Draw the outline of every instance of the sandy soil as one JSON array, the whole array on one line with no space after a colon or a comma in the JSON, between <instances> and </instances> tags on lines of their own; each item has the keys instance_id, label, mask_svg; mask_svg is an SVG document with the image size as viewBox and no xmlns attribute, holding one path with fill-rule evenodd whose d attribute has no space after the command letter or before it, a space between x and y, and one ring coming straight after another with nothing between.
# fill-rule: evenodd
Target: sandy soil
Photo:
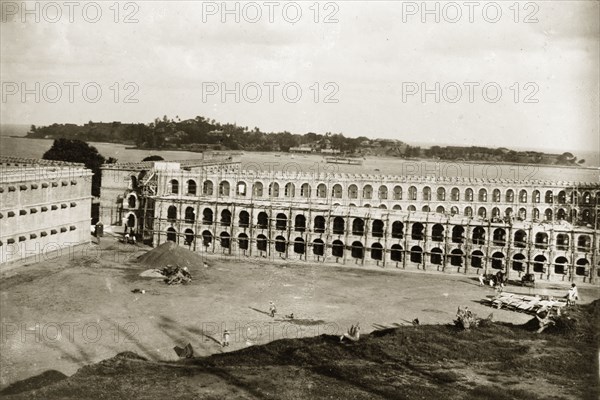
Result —
<instances>
[{"instance_id":1,"label":"sandy soil","mask_svg":"<svg viewBox=\"0 0 600 400\"><path fill-rule=\"evenodd\" d=\"M522 324L530 319L529 315L503 310L494 310L478 302L494 293L491 288L482 287L471 277L318 265L303 263L269 263L258 260L226 260L207 257L208 269L201 265L189 269L193 276L206 276L184 286L168 286L159 279L142 278L138 275L146 268L132 261L150 248L120 244L113 237L105 237L99 247L95 245L55 259L4 271L0 276L1 308L0 388L51 369L70 375L83 365L90 364L129 350L155 361L177 360L173 347L191 343L197 356L233 350L278 339L343 333L353 323L360 322L363 332L401 325L408 325L417 317L421 324L445 324L453 321L457 306L467 306L481 317L493 312L495 320ZM566 286L545 286L536 288L507 287L507 291L521 293L564 294ZM600 297L597 287L580 287L580 295L586 303ZM224 349L220 344L223 329L231 331L230 346ZM279 308L275 319L267 315L270 300ZM146 290L144 294L130 292L136 288ZM294 312L294 321L284 317Z\"/></svg>"}]
</instances>

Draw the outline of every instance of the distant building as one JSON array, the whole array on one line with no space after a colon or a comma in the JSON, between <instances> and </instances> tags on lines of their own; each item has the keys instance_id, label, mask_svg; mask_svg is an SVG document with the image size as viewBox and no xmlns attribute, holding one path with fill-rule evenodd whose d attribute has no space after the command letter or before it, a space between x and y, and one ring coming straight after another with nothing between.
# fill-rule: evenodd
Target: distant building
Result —
<instances>
[{"instance_id":1,"label":"distant building","mask_svg":"<svg viewBox=\"0 0 600 400\"><path fill-rule=\"evenodd\" d=\"M0 157L0 264L5 264L30 257L33 261L42 261L50 259L58 253L66 253L69 247L90 241L91 193L91 182L92 172L82 164L7 157Z\"/></svg>"}]
</instances>

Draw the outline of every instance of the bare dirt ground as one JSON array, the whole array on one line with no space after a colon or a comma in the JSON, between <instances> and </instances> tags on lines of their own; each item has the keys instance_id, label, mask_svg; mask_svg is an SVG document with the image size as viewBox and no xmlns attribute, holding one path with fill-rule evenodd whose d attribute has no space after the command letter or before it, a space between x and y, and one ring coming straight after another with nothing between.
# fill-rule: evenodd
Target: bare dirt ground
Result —
<instances>
[{"instance_id":1,"label":"bare dirt ground","mask_svg":"<svg viewBox=\"0 0 600 400\"><path fill-rule=\"evenodd\" d=\"M247 259L241 260L206 259L209 268L199 265L189 270L195 278L189 285L168 286L160 279L143 278L138 275L147 268L133 262L135 257L151 249L146 247L120 244L112 237L104 237L100 246L88 246L85 255L79 251L53 259L4 271L0 276L2 332L0 358L1 368L0 387L54 369L69 376L82 366L103 360L125 351L132 351L152 361L172 361L178 359L172 347L191 343L197 356L231 351L284 338L309 337L324 334L342 334L353 323L360 322L363 333L409 324L415 317L423 324L452 324L458 306L467 306L483 318L493 312L495 320L523 324L532 316L511 311L493 309L479 303L484 298L495 293L490 287L480 287L477 280L466 276L415 273L299 263L273 263ZM506 291L560 295L566 292L567 286L546 286L533 289L508 286ZM585 285L579 289L584 304L600 297L597 288ZM219 343L223 329L231 331L230 346L224 349ZM274 319L267 315L269 300L276 303L279 312ZM145 290L144 294L131 292L136 288ZM294 312L294 320L284 317Z\"/></svg>"}]
</instances>

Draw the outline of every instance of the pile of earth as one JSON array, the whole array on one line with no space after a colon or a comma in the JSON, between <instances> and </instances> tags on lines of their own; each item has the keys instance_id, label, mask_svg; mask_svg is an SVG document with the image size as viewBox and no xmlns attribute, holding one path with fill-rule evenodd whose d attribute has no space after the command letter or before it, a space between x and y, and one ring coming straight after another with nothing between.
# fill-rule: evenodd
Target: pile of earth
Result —
<instances>
[{"instance_id":1,"label":"pile of earth","mask_svg":"<svg viewBox=\"0 0 600 400\"><path fill-rule=\"evenodd\" d=\"M267 399L331 398L358 399L494 399L498 400L591 399L598 399L597 343L586 334L578 340L573 340L572 333L536 334L523 325L491 323L477 329L463 330L451 325L421 325L384 329L362 336L358 342L341 344L337 335L326 335L297 339L283 339L266 344L210 356L170 362L149 360L134 353L122 353L110 359L83 367L68 379L57 375L54 382L30 380L15 383L0 393L7 398L41 399L120 398L169 399L242 399L254 398ZM600 302L577 307L572 311L572 318L591 318L590 325L598 326L598 309ZM575 332L588 329L587 323L573 325Z\"/></svg>"},{"instance_id":2,"label":"pile of earth","mask_svg":"<svg viewBox=\"0 0 600 400\"><path fill-rule=\"evenodd\" d=\"M195 278L206 278L205 263L204 259L200 255L182 247L171 241L167 241L137 258L137 263L152 270L161 270L168 266L173 266L182 268L187 267L192 273ZM160 273L157 277L161 277ZM147 276L151 276L149 273Z\"/></svg>"}]
</instances>

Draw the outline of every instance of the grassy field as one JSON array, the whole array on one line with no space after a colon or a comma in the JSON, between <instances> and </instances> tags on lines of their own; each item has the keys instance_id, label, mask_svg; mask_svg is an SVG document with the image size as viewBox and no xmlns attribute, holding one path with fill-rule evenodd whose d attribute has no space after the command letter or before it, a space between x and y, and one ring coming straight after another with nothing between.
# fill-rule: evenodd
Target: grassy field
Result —
<instances>
[{"instance_id":1,"label":"grassy field","mask_svg":"<svg viewBox=\"0 0 600 400\"><path fill-rule=\"evenodd\" d=\"M596 398L598 341L569 331L566 335L536 334L522 325L531 319L530 315L490 308L480 302L494 292L465 276L286 263L271 264L258 260L232 261L207 258L208 268L199 263L189 270L196 279L186 286L169 286L160 280L139 277L146 267L133 261L149 248L121 245L109 237L96 247L3 272L0 281L2 318L1 365L1 397L30 398L245 398L433 398L437 397L501 399ZM484 318L493 311L495 324L473 331L458 331L452 324L458 306L466 306ZM357 344L339 345L339 335L358 321L366 334ZM192 344L197 358L180 361L172 347ZM506 290L562 294L567 288L547 286L533 289L512 287ZM598 288L583 285L579 291L586 304L598 298ZM231 347L223 348L219 343L223 329L231 330ZM279 313L274 319L266 314L270 300L276 302ZM422 325L415 327L410 322L418 317ZM131 292L135 289L144 289L144 294ZM294 320L283 317L293 312Z\"/></svg>"}]
</instances>

